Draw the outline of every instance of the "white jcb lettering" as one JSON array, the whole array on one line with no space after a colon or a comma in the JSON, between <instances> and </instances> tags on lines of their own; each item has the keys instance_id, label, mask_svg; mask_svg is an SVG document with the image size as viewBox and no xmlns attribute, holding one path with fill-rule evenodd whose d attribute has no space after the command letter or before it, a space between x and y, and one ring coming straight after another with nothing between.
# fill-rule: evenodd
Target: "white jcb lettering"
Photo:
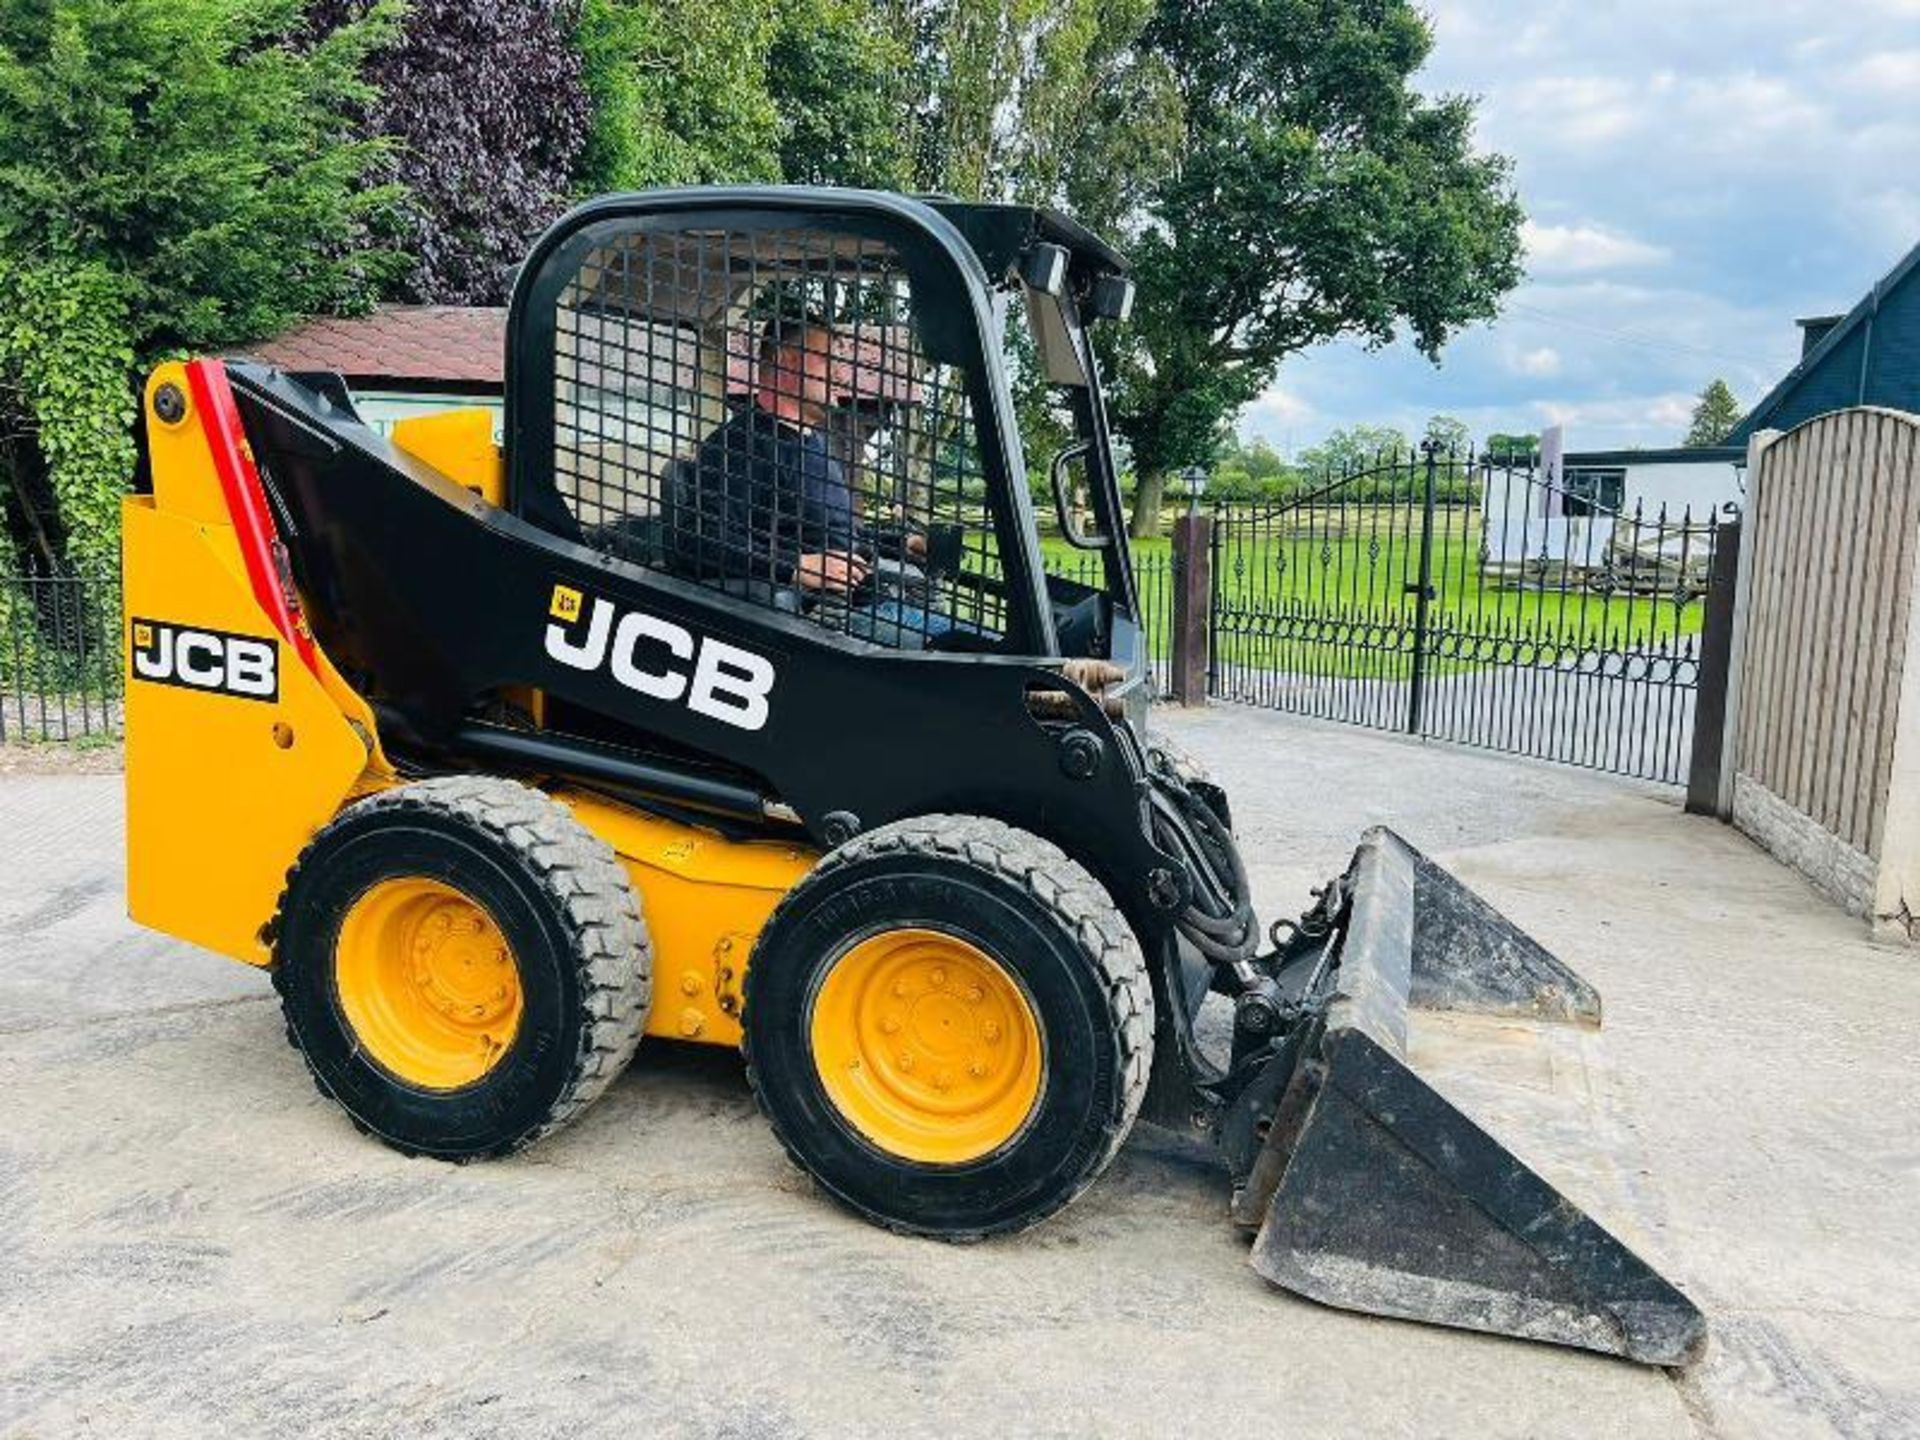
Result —
<instances>
[{"instance_id":1,"label":"white jcb lettering","mask_svg":"<svg viewBox=\"0 0 1920 1440\"><path fill-rule=\"evenodd\" d=\"M271 702L278 700L278 647L272 639L181 626L153 619L135 618L130 621L130 652L132 674L135 679Z\"/></svg>"},{"instance_id":2,"label":"white jcb lettering","mask_svg":"<svg viewBox=\"0 0 1920 1440\"><path fill-rule=\"evenodd\" d=\"M550 658L574 670L591 671L605 667L616 682L651 699L685 703L693 712L746 730L760 730L768 722L775 669L767 658L714 638L700 638L676 622L635 610L616 618L614 605L571 586L556 585L550 601L544 648ZM584 635L574 635L585 615Z\"/></svg>"},{"instance_id":3,"label":"white jcb lettering","mask_svg":"<svg viewBox=\"0 0 1920 1440\"><path fill-rule=\"evenodd\" d=\"M659 642L681 661L694 661L696 645L692 634L676 624L636 611L622 617L614 636L611 651L611 672L616 680L642 694L665 701L678 701L687 690L686 674L668 670L655 673L640 669L635 650L644 639ZM710 654L716 642L709 641L707 649ZM700 708L696 700L690 703L696 711ZM601 602L596 601L596 618ZM704 654L699 665L706 664Z\"/></svg>"},{"instance_id":4,"label":"white jcb lettering","mask_svg":"<svg viewBox=\"0 0 1920 1440\"><path fill-rule=\"evenodd\" d=\"M545 644L547 654L560 663L576 669L590 671L598 668L604 660L613 619L613 608L605 602L595 599L585 639L577 644L569 640L566 626L550 622L546 627Z\"/></svg>"},{"instance_id":5,"label":"white jcb lettering","mask_svg":"<svg viewBox=\"0 0 1920 1440\"><path fill-rule=\"evenodd\" d=\"M248 639L233 639L228 642L226 657L226 687L234 693L249 696L272 697L277 689L275 648L270 643Z\"/></svg>"},{"instance_id":6,"label":"white jcb lettering","mask_svg":"<svg viewBox=\"0 0 1920 1440\"><path fill-rule=\"evenodd\" d=\"M152 680L165 680L173 677L173 653L175 633L171 628L158 628L152 633L152 650L138 647L143 643L136 632L136 647L133 651L134 669L140 677Z\"/></svg>"},{"instance_id":7,"label":"white jcb lettering","mask_svg":"<svg viewBox=\"0 0 1920 1440\"><path fill-rule=\"evenodd\" d=\"M190 685L206 688L220 688L224 681L223 646L218 638L195 631L182 631L176 639L176 665L179 678ZM207 657L210 663L205 665L197 664L194 659L196 653Z\"/></svg>"},{"instance_id":8,"label":"white jcb lettering","mask_svg":"<svg viewBox=\"0 0 1920 1440\"><path fill-rule=\"evenodd\" d=\"M774 679L774 667L763 657L718 640L708 639L700 652L687 705L697 713L749 730L757 730L765 726L769 713L769 695Z\"/></svg>"}]
</instances>

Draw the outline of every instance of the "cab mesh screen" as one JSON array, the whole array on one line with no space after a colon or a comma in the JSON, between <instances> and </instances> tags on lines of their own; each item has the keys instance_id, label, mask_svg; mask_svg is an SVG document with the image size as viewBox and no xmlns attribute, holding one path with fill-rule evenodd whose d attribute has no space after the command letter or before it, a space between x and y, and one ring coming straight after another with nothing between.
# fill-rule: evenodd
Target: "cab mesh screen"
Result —
<instances>
[{"instance_id":1,"label":"cab mesh screen","mask_svg":"<svg viewBox=\"0 0 1920 1440\"><path fill-rule=\"evenodd\" d=\"M559 297L555 343L554 482L589 546L862 639L902 648L990 649L1006 635L1006 591L964 372L929 360L921 346L907 270L890 250L872 241L805 230L619 233L590 251Z\"/></svg>"}]
</instances>

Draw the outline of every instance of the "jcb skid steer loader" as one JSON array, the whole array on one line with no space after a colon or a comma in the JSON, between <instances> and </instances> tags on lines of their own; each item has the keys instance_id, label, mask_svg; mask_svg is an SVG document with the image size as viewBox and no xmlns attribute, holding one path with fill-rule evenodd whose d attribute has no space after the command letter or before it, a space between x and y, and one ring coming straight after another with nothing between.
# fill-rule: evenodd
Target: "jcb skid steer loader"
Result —
<instances>
[{"instance_id":1,"label":"jcb skid steer loader","mask_svg":"<svg viewBox=\"0 0 1920 1440\"><path fill-rule=\"evenodd\" d=\"M1374 831L1300 921L1259 929L1223 791L1149 733L1145 646L1089 326L1124 321L1133 293L1120 256L1056 213L846 191L760 188L673 191L603 199L572 212L534 247L510 307L503 451L485 410L437 414L376 433L339 377L208 360L160 366L145 389L145 473L125 512L130 913L140 922L272 971L294 1044L355 1124L402 1151L461 1161L513 1153L578 1115L624 1067L643 1034L744 1048L757 1098L789 1153L837 1202L890 1229L959 1240L1032 1226L1091 1184L1140 1117L1218 1139L1259 1273L1327 1304L1683 1363L1702 1339L1702 1317L1682 1295L1414 1071L1423 1016L1481 1014L1527 1035L1596 1025L1599 1001L1581 980L1389 831ZM1024 316L1025 344L1076 436L1050 463L1060 532L1100 561L1100 586L1047 576L1002 354L1003 333ZM1195 1019L1210 994L1232 1007L1231 1043L1206 1054Z\"/></svg>"}]
</instances>

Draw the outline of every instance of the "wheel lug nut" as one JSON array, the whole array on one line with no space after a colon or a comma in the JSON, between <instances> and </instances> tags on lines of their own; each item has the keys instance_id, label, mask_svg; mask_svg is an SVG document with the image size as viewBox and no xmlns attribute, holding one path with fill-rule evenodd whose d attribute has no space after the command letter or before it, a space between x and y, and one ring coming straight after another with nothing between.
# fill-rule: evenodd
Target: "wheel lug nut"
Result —
<instances>
[{"instance_id":1,"label":"wheel lug nut","mask_svg":"<svg viewBox=\"0 0 1920 1440\"><path fill-rule=\"evenodd\" d=\"M898 1068L903 1071L910 1072L913 1068L913 1057L910 1052L902 1051L897 1057Z\"/></svg>"},{"instance_id":2,"label":"wheel lug nut","mask_svg":"<svg viewBox=\"0 0 1920 1440\"><path fill-rule=\"evenodd\" d=\"M996 1022L989 1020L983 1024L981 1031L982 1037L990 1043L995 1042L1000 1038L1000 1028Z\"/></svg>"},{"instance_id":3,"label":"wheel lug nut","mask_svg":"<svg viewBox=\"0 0 1920 1440\"><path fill-rule=\"evenodd\" d=\"M881 1025L883 1032L890 1034L897 1033L901 1027L901 1021L896 1015L890 1014L883 1018Z\"/></svg>"},{"instance_id":4,"label":"wheel lug nut","mask_svg":"<svg viewBox=\"0 0 1920 1440\"><path fill-rule=\"evenodd\" d=\"M944 985L947 977L944 968L936 967L931 972L930 978L933 985L937 987Z\"/></svg>"},{"instance_id":5,"label":"wheel lug nut","mask_svg":"<svg viewBox=\"0 0 1920 1440\"><path fill-rule=\"evenodd\" d=\"M966 998L969 1003L978 1004L984 997L984 993L980 986L970 986L966 992Z\"/></svg>"},{"instance_id":6,"label":"wheel lug nut","mask_svg":"<svg viewBox=\"0 0 1920 1440\"><path fill-rule=\"evenodd\" d=\"M904 979L897 979L892 985L892 993L897 998L905 998L909 992L909 987Z\"/></svg>"}]
</instances>

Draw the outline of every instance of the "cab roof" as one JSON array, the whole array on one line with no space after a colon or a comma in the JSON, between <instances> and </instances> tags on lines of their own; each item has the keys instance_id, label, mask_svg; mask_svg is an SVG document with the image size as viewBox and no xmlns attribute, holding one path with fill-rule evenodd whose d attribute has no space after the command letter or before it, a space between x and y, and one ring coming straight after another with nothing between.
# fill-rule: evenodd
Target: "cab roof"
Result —
<instances>
[{"instance_id":1,"label":"cab roof","mask_svg":"<svg viewBox=\"0 0 1920 1440\"><path fill-rule=\"evenodd\" d=\"M1069 251L1075 268L1091 274L1125 275L1130 268L1124 256L1078 222L1054 210L1030 205L971 203L940 196L922 196L921 201L949 221L964 236L991 276L1005 275L1031 245L1039 241L1060 245Z\"/></svg>"}]
</instances>

